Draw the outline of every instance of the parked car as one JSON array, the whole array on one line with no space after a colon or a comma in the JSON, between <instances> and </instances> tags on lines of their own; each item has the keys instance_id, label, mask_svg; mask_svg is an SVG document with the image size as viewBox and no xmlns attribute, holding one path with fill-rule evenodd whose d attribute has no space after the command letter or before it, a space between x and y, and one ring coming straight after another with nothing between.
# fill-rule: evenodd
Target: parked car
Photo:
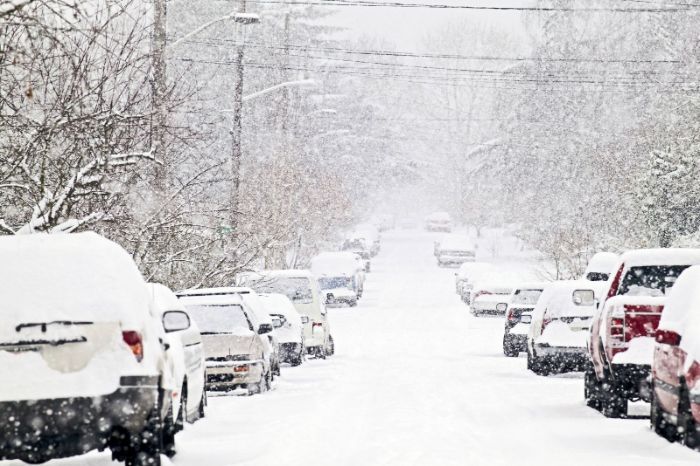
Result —
<instances>
[{"instance_id":1,"label":"parked car","mask_svg":"<svg viewBox=\"0 0 700 466\"><path fill-rule=\"evenodd\" d=\"M446 232L448 233L452 231L452 220L450 215L446 212L435 212L427 217L425 221L425 227L427 231L438 232Z\"/></svg>"},{"instance_id":2,"label":"parked car","mask_svg":"<svg viewBox=\"0 0 700 466\"><path fill-rule=\"evenodd\" d=\"M309 317L309 323L304 325L304 335L307 354L311 354L317 357L324 358L334 354L335 348L325 304L325 299L322 294L316 278L309 270L280 270L259 272L254 276L245 277L246 283L260 293L282 293L290 299L299 313Z\"/></svg>"},{"instance_id":3,"label":"parked car","mask_svg":"<svg viewBox=\"0 0 700 466\"><path fill-rule=\"evenodd\" d=\"M528 368L539 375L583 370L587 361L586 344L595 309L596 298L604 292L604 283L578 280L552 282L545 287L532 313L531 322L527 338Z\"/></svg>"},{"instance_id":4,"label":"parked car","mask_svg":"<svg viewBox=\"0 0 700 466\"><path fill-rule=\"evenodd\" d=\"M357 240L348 241L344 242L341 247L341 251L354 254L360 259L358 261L361 265L361 270L367 273L371 272L371 254L369 249L365 246L365 242L362 240L357 239Z\"/></svg>"},{"instance_id":5,"label":"parked car","mask_svg":"<svg viewBox=\"0 0 700 466\"><path fill-rule=\"evenodd\" d=\"M659 435L670 441L681 441L692 448L700 448L700 433L698 425L700 421L700 400L697 395L700 389L700 327L700 266L692 266L681 273L673 288L667 295L665 306L655 334L655 345L652 368L651 428Z\"/></svg>"},{"instance_id":6,"label":"parked car","mask_svg":"<svg viewBox=\"0 0 700 466\"><path fill-rule=\"evenodd\" d=\"M598 252L590 259L586 269L583 274L582 279L590 281L600 281L604 282L608 280L611 275L615 272L615 268L619 263L619 255L609 252Z\"/></svg>"},{"instance_id":7,"label":"parked car","mask_svg":"<svg viewBox=\"0 0 700 466\"><path fill-rule=\"evenodd\" d=\"M666 293L671 289L681 273L691 265L700 264L700 249L649 249L630 251L623 254L614 276L608 282L607 296L600 306L594 317L588 345L589 361L585 376L585 397L588 405L603 412L608 417L626 417L628 401L642 400L651 401L649 382L653 357L655 333L664 307Z\"/></svg>"},{"instance_id":8,"label":"parked car","mask_svg":"<svg viewBox=\"0 0 700 466\"><path fill-rule=\"evenodd\" d=\"M364 279L364 271L354 255L348 252L322 252L311 259L310 269L312 274L317 278L319 286L326 303L330 305L341 304L355 306L362 295Z\"/></svg>"},{"instance_id":9,"label":"parked car","mask_svg":"<svg viewBox=\"0 0 700 466\"><path fill-rule=\"evenodd\" d=\"M273 361L271 347L267 335L273 332L272 324L264 321L257 310L252 308L235 287L227 288L209 288L178 291L177 296L182 300L189 314L198 325L202 336L206 361L206 389L214 391L231 391L237 389L246 389L250 395L270 390L273 374Z\"/></svg>"},{"instance_id":10,"label":"parked car","mask_svg":"<svg viewBox=\"0 0 700 466\"><path fill-rule=\"evenodd\" d=\"M145 282L130 255L118 245L94 233L77 233L61 235L21 235L0 237L0 281L3 285L3 307L0 322L0 370L5 375L0 390L0 459L18 459L32 464L109 448L114 459L136 466L161 465L161 452L172 456L175 451L175 425L171 400L174 387L173 378L166 363L163 329L151 305Z\"/></svg>"},{"instance_id":11,"label":"parked car","mask_svg":"<svg viewBox=\"0 0 700 466\"><path fill-rule=\"evenodd\" d=\"M197 323L190 318L184 305L170 289L160 284L148 284L149 291L153 307L162 322L166 336L165 341L169 348L166 352L167 360L173 374L176 388L173 393L173 414L176 420L176 430L181 430L185 422L192 423L204 417L207 402L205 386L205 358L201 335Z\"/></svg>"},{"instance_id":12,"label":"parked car","mask_svg":"<svg viewBox=\"0 0 700 466\"><path fill-rule=\"evenodd\" d=\"M260 299L269 315L274 319L279 319L279 325L276 330L277 335L280 347L280 360L295 366L302 364L306 352L304 338L304 324L308 323L309 317L300 315L290 300L285 295L272 293L266 294L264 293L259 295Z\"/></svg>"},{"instance_id":13,"label":"parked car","mask_svg":"<svg viewBox=\"0 0 700 466\"><path fill-rule=\"evenodd\" d=\"M437 249L437 262L439 267L450 266L459 266L466 262L474 262L476 253L474 244L466 236L450 235L445 237L441 240Z\"/></svg>"},{"instance_id":14,"label":"parked car","mask_svg":"<svg viewBox=\"0 0 700 466\"><path fill-rule=\"evenodd\" d=\"M466 262L461 265L459 270L456 274L456 286L463 302L470 305L472 291L475 282L486 280L490 277L498 276L496 268L493 264L484 262Z\"/></svg>"},{"instance_id":15,"label":"parked car","mask_svg":"<svg viewBox=\"0 0 700 466\"><path fill-rule=\"evenodd\" d=\"M506 302L513 291L513 287L502 282L479 282L474 285L473 292L473 297L470 306L470 312L475 316L480 316L485 314L494 315L505 315L506 307L498 305Z\"/></svg>"},{"instance_id":16,"label":"parked car","mask_svg":"<svg viewBox=\"0 0 700 466\"><path fill-rule=\"evenodd\" d=\"M506 317L504 325L503 348L504 355L511 357L517 357L519 353L527 351L527 336L529 332L532 317L532 313L547 283L526 283L515 287L514 291L503 305L506 306Z\"/></svg>"}]
</instances>

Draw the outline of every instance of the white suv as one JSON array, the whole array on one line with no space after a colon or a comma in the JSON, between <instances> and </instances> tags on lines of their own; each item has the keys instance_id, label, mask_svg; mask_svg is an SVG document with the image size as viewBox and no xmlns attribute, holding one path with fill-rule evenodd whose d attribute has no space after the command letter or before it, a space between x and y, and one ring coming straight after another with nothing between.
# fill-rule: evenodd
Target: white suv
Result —
<instances>
[{"instance_id":1,"label":"white suv","mask_svg":"<svg viewBox=\"0 0 700 466\"><path fill-rule=\"evenodd\" d=\"M161 453L174 454L174 424L170 400L173 388L172 377L164 363L164 333L151 307L146 284L129 254L118 245L94 233L80 233L67 235L31 235L0 238L0 278L3 300L0 322L0 373L4 374L0 394L0 459L18 459L32 463L82 454L94 449L112 449L113 458L131 465L160 465Z\"/></svg>"}]
</instances>

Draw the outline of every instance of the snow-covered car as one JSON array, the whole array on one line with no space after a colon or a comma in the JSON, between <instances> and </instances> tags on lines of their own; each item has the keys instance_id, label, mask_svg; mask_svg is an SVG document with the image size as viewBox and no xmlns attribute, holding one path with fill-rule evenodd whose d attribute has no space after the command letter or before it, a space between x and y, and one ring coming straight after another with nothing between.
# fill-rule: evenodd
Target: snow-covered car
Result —
<instances>
[{"instance_id":1,"label":"snow-covered car","mask_svg":"<svg viewBox=\"0 0 700 466\"><path fill-rule=\"evenodd\" d=\"M552 282L545 287L532 312L531 323L527 338L528 368L537 374L544 375L579 370L583 370L587 360L586 346L589 332L595 310L596 298L604 292L604 283L578 280ZM579 298L587 292L586 299Z\"/></svg>"},{"instance_id":2,"label":"snow-covered car","mask_svg":"<svg viewBox=\"0 0 700 466\"><path fill-rule=\"evenodd\" d=\"M0 372L4 375L0 390L0 459L19 459L32 464L109 448L114 459L136 466L160 465L161 453L174 454L175 426L172 409L173 378L166 363L163 329L151 305L146 284L130 255L118 245L94 233L78 233L61 235L32 234L0 237L1 278L3 301L0 322Z\"/></svg>"},{"instance_id":3,"label":"snow-covered car","mask_svg":"<svg viewBox=\"0 0 700 466\"><path fill-rule=\"evenodd\" d=\"M308 322L308 317L300 315L290 300L285 295L272 293L268 294L263 293L259 295L261 301L270 316L279 320L279 325L276 329L277 337L279 341L280 349L280 360L295 366L302 364L306 352L304 338L304 324Z\"/></svg>"},{"instance_id":4,"label":"snow-covered car","mask_svg":"<svg viewBox=\"0 0 700 466\"><path fill-rule=\"evenodd\" d=\"M655 344L655 333L664 307L666 293L671 289L681 273L690 266L700 264L700 249L664 249L650 249L629 251L623 254L614 276L607 282L607 296L596 312L591 329L588 349L590 360L585 376L585 397L588 405L603 412L608 417L626 417L628 401L644 400L651 401L649 382Z\"/></svg>"},{"instance_id":5,"label":"snow-covered car","mask_svg":"<svg viewBox=\"0 0 700 466\"><path fill-rule=\"evenodd\" d=\"M460 267L458 271L455 275L457 291L464 303L469 304L471 299L471 293L475 282L488 278L497 274L496 268L493 264L484 262L465 262Z\"/></svg>"},{"instance_id":6,"label":"snow-covered car","mask_svg":"<svg viewBox=\"0 0 700 466\"><path fill-rule=\"evenodd\" d=\"M504 326L503 347L503 354L509 357L516 357L521 352L527 351L527 336L529 332L532 317L532 313L547 283L527 283L516 286L512 294L505 303L507 307Z\"/></svg>"},{"instance_id":7,"label":"snow-covered car","mask_svg":"<svg viewBox=\"0 0 700 466\"><path fill-rule=\"evenodd\" d=\"M166 352L167 362L170 366L173 374L176 389L173 393L173 414L176 420L176 427L179 431L185 422L193 422L204 417L207 400L205 386L205 359L202 338L196 322L189 317L184 305L170 289L161 284L150 283L148 286L152 304L156 314L160 317L166 336L165 341L169 348Z\"/></svg>"},{"instance_id":8,"label":"snow-covered car","mask_svg":"<svg viewBox=\"0 0 700 466\"><path fill-rule=\"evenodd\" d=\"M254 273L244 278L246 284L260 293L278 293L283 294L291 300L300 315L308 316L309 322L304 325L304 336L307 353L322 358L333 355L335 349L325 302L325 298L322 294L316 278L309 270L271 270Z\"/></svg>"},{"instance_id":9,"label":"snow-covered car","mask_svg":"<svg viewBox=\"0 0 700 466\"><path fill-rule=\"evenodd\" d=\"M590 259L584 272L582 279L590 281L600 281L604 282L608 280L610 276L615 272L615 268L619 263L619 255L609 252L598 252Z\"/></svg>"},{"instance_id":10,"label":"snow-covered car","mask_svg":"<svg viewBox=\"0 0 700 466\"><path fill-rule=\"evenodd\" d=\"M177 292L178 298L183 302L190 317L198 324L202 337L206 362L206 386L207 390L229 391L237 389L247 389L250 394L262 393L270 388L273 376L273 361L268 335L274 331L269 315L264 320L259 312L251 307L236 288L210 288L186 290Z\"/></svg>"},{"instance_id":11,"label":"snow-covered car","mask_svg":"<svg viewBox=\"0 0 700 466\"><path fill-rule=\"evenodd\" d=\"M362 267L363 271L369 273L371 270L371 256L372 258L371 250L366 241L362 239L354 239L350 240L345 240L340 247L340 251L352 253L360 257L362 261Z\"/></svg>"},{"instance_id":12,"label":"snow-covered car","mask_svg":"<svg viewBox=\"0 0 700 466\"><path fill-rule=\"evenodd\" d=\"M425 228L427 231L440 232L446 232L448 233L452 231L452 220L450 215L446 212L435 212L426 217L425 222Z\"/></svg>"},{"instance_id":13,"label":"snow-covered car","mask_svg":"<svg viewBox=\"0 0 700 466\"><path fill-rule=\"evenodd\" d=\"M508 301L508 297L512 294L514 287L500 282L479 282L474 285L473 292L473 297L471 301L470 308L471 314L475 316L487 315L505 315L506 308L498 305Z\"/></svg>"},{"instance_id":14,"label":"snow-covered car","mask_svg":"<svg viewBox=\"0 0 700 466\"><path fill-rule=\"evenodd\" d=\"M692 448L700 448L700 432L698 428L700 420L700 266L692 266L681 273L672 289L667 296L665 307L655 334L655 346L652 367L652 391L650 423L652 428L656 433L670 441L681 441Z\"/></svg>"},{"instance_id":15,"label":"snow-covered car","mask_svg":"<svg viewBox=\"0 0 700 466\"><path fill-rule=\"evenodd\" d=\"M442 267L447 266L459 266L464 263L475 261L476 254L474 245L470 239L465 236L455 235L449 235L441 239L437 248L436 255L438 266Z\"/></svg>"},{"instance_id":16,"label":"snow-covered car","mask_svg":"<svg viewBox=\"0 0 700 466\"><path fill-rule=\"evenodd\" d=\"M317 278L319 286L327 304L331 305L338 304L345 304L351 306L355 306L362 295L362 284L364 280L364 273L358 266L357 258L348 252L323 252L311 258L311 272Z\"/></svg>"}]
</instances>

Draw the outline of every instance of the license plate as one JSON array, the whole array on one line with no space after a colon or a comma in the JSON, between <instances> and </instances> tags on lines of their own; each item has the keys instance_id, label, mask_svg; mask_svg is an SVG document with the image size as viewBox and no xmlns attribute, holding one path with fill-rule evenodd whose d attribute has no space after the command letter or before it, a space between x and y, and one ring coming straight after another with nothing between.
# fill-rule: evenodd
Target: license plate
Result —
<instances>
[{"instance_id":1,"label":"license plate","mask_svg":"<svg viewBox=\"0 0 700 466\"><path fill-rule=\"evenodd\" d=\"M522 315L520 318L520 322L526 324L527 324L531 323L532 319L532 316L530 315Z\"/></svg>"}]
</instances>

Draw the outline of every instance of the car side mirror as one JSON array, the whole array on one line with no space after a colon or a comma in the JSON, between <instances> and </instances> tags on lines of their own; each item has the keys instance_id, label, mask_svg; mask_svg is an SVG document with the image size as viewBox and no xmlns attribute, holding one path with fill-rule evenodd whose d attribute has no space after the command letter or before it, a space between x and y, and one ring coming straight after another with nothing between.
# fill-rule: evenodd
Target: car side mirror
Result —
<instances>
[{"instance_id":1,"label":"car side mirror","mask_svg":"<svg viewBox=\"0 0 700 466\"><path fill-rule=\"evenodd\" d=\"M580 306L593 306L595 303L595 294L593 290L587 289L581 289L579 290L575 290L572 294L572 300L575 305Z\"/></svg>"},{"instance_id":2,"label":"car side mirror","mask_svg":"<svg viewBox=\"0 0 700 466\"><path fill-rule=\"evenodd\" d=\"M187 313L179 310L174 310L172 311L167 311L163 314L162 319L162 324L165 331L167 333L182 331L189 329L191 325L190 319Z\"/></svg>"},{"instance_id":3,"label":"car side mirror","mask_svg":"<svg viewBox=\"0 0 700 466\"><path fill-rule=\"evenodd\" d=\"M309 322L309 317L305 315L303 315L302 314L301 319L302 324L308 324Z\"/></svg>"},{"instance_id":4,"label":"car side mirror","mask_svg":"<svg viewBox=\"0 0 700 466\"><path fill-rule=\"evenodd\" d=\"M273 328L277 329L282 327L283 325L282 320L279 318L273 318L272 321Z\"/></svg>"},{"instance_id":5,"label":"car side mirror","mask_svg":"<svg viewBox=\"0 0 700 466\"><path fill-rule=\"evenodd\" d=\"M262 335L265 334L271 333L273 330L273 325L268 323L261 323L258 329L258 334Z\"/></svg>"}]
</instances>

